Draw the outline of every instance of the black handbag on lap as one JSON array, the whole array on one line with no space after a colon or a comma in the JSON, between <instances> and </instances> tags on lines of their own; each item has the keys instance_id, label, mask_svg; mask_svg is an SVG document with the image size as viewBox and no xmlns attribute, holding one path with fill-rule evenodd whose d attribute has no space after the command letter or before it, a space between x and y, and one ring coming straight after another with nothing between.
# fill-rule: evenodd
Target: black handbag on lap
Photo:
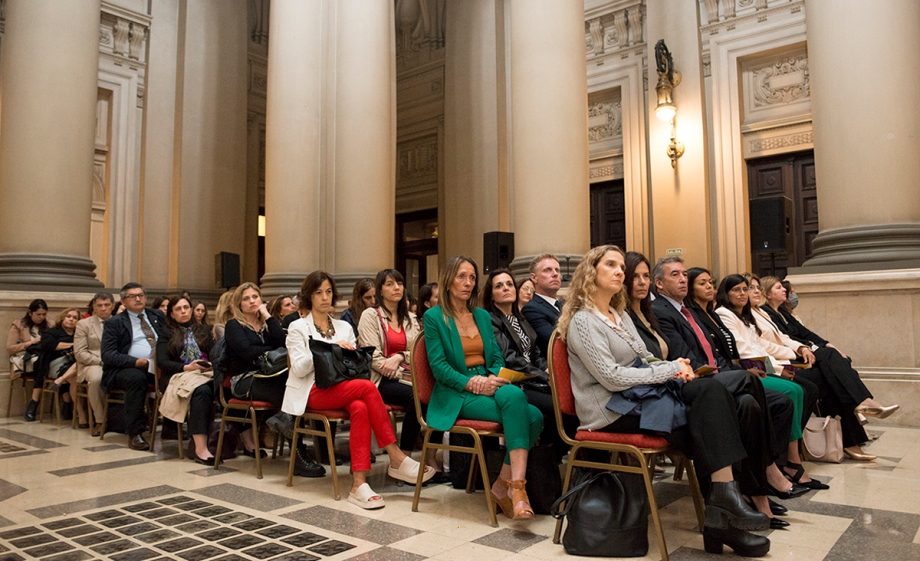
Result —
<instances>
[{"instance_id":1,"label":"black handbag on lap","mask_svg":"<svg viewBox=\"0 0 920 561\"><path fill-rule=\"evenodd\" d=\"M645 485L642 475L634 473L581 471L575 485L552 505L553 518L567 517L567 526L562 540L566 553L573 555L604 557L642 557L648 553L648 506ZM559 508L564 501L565 508Z\"/></svg>"},{"instance_id":2,"label":"black handbag on lap","mask_svg":"<svg viewBox=\"0 0 920 561\"><path fill-rule=\"evenodd\" d=\"M315 339L310 339L309 344L313 357L316 387L327 388L347 380L362 379L370 380L372 356L374 351L374 347L362 347L351 350L343 348L337 344Z\"/></svg>"}]
</instances>

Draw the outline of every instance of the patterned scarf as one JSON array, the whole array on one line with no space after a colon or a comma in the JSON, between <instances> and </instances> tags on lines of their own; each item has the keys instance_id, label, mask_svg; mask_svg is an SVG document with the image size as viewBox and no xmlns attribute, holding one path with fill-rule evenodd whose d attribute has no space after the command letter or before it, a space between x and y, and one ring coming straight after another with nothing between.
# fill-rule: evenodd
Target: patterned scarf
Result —
<instances>
[{"instance_id":1,"label":"patterned scarf","mask_svg":"<svg viewBox=\"0 0 920 561\"><path fill-rule=\"evenodd\" d=\"M202 358L202 353L196 340L191 326L189 326L184 328L185 333L184 338L184 344L179 359L186 365Z\"/></svg>"},{"instance_id":2,"label":"patterned scarf","mask_svg":"<svg viewBox=\"0 0 920 561\"><path fill-rule=\"evenodd\" d=\"M509 322L521 341L523 349L523 356L528 364L531 362L529 354L532 342L531 340L524 331L517 317L513 315L507 315L506 317Z\"/></svg>"}]
</instances>

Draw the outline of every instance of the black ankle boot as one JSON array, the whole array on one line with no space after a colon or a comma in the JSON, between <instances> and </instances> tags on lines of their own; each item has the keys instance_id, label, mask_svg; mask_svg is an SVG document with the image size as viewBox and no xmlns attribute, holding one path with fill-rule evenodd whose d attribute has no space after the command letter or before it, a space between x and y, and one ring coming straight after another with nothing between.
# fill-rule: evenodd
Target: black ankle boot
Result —
<instances>
[{"instance_id":1,"label":"black ankle boot","mask_svg":"<svg viewBox=\"0 0 920 561\"><path fill-rule=\"evenodd\" d=\"M36 413L39 402L33 399L34 400L30 400L26 407L24 415L24 419L28 422L32 422L36 421Z\"/></svg>"},{"instance_id":2,"label":"black ankle boot","mask_svg":"<svg viewBox=\"0 0 920 561\"><path fill-rule=\"evenodd\" d=\"M733 528L741 530L757 531L769 529L770 524L768 516L758 512L750 507L742 498L737 482L713 482L709 498L706 505L706 518L705 527L715 529L724 529Z\"/></svg>"},{"instance_id":3,"label":"black ankle boot","mask_svg":"<svg viewBox=\"0 0 920 561\"><path fill-rule=\"evenodd\" d=\"M302 443L296 447L295 453L296 455L295 461L294 474L303 477L322 477L326 474L325 469L314 460L312 455Z\"/></svg>"},{"instance_id":4,"label":"black ankle boot","mask_svg":"<svg viewBox=\"0 0 920 561\"><path fill-rule=\"evenodd\" d=\"M770 540L765 537L745 531L730 528L725 530L707 527L703 531L705 552L716 554L723 554L723 545L728 545L736 555L744 557L763 557L770 551Z\"/></svg>"}]
</instances>

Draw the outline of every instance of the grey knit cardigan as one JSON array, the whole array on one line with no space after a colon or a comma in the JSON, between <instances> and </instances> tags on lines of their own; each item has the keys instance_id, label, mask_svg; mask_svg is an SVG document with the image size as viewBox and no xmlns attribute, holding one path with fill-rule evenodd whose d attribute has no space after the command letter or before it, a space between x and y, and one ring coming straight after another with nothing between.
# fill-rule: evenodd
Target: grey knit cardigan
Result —
<instances>
[{"instance_id":1,"label":"grey knit cardigan","mask_svg":"<svg viewBox=\"0 0 920 561\"><path fill-rule=\"evenodd\" d=\"M636 385L665 383L679 372L678 362L662 361L647 364L646 359L654 357L646 348L627 313L621 314L621 323L619 328L594 308L579 311L573 316L566 336L571 374L571 384L576 406L576 412L581 424L578 430L596 430L608 426L619 418L619 414L607 409L606 405L612 393L626 390ZM632 367L639 357L648 368Z\"/></svg>"}]
</instances>

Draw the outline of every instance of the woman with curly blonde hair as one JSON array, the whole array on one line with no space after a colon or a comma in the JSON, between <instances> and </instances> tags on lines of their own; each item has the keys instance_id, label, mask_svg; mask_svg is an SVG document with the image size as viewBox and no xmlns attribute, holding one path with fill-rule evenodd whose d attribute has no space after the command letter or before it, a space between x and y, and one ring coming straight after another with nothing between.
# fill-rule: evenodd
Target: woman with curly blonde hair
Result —
<instances>
[{"instance_id":1,"label":"woman with curly blonde hair","mask_svg":"<svg viewBox=\"0 0 920 561\"><path fill-rule=\"evenodd\" d=\"M747 505L733 476L732 465L746 458L733 397L726 387L712 377L697 378L686 358L658 362L647 349L625 309L625 255L618 246L606 245L591 249L576 267L558 327L568 346L572 390L581 430L621 433L648 433L662 436L694 461L698 473L705 483L710 480L703 534L706 552L721 553L723 544L728 544L739 556L760 557L769 552L770 540L747 531L763 530L771 526L768 517Z\"/></svg>"}]
</instances>

